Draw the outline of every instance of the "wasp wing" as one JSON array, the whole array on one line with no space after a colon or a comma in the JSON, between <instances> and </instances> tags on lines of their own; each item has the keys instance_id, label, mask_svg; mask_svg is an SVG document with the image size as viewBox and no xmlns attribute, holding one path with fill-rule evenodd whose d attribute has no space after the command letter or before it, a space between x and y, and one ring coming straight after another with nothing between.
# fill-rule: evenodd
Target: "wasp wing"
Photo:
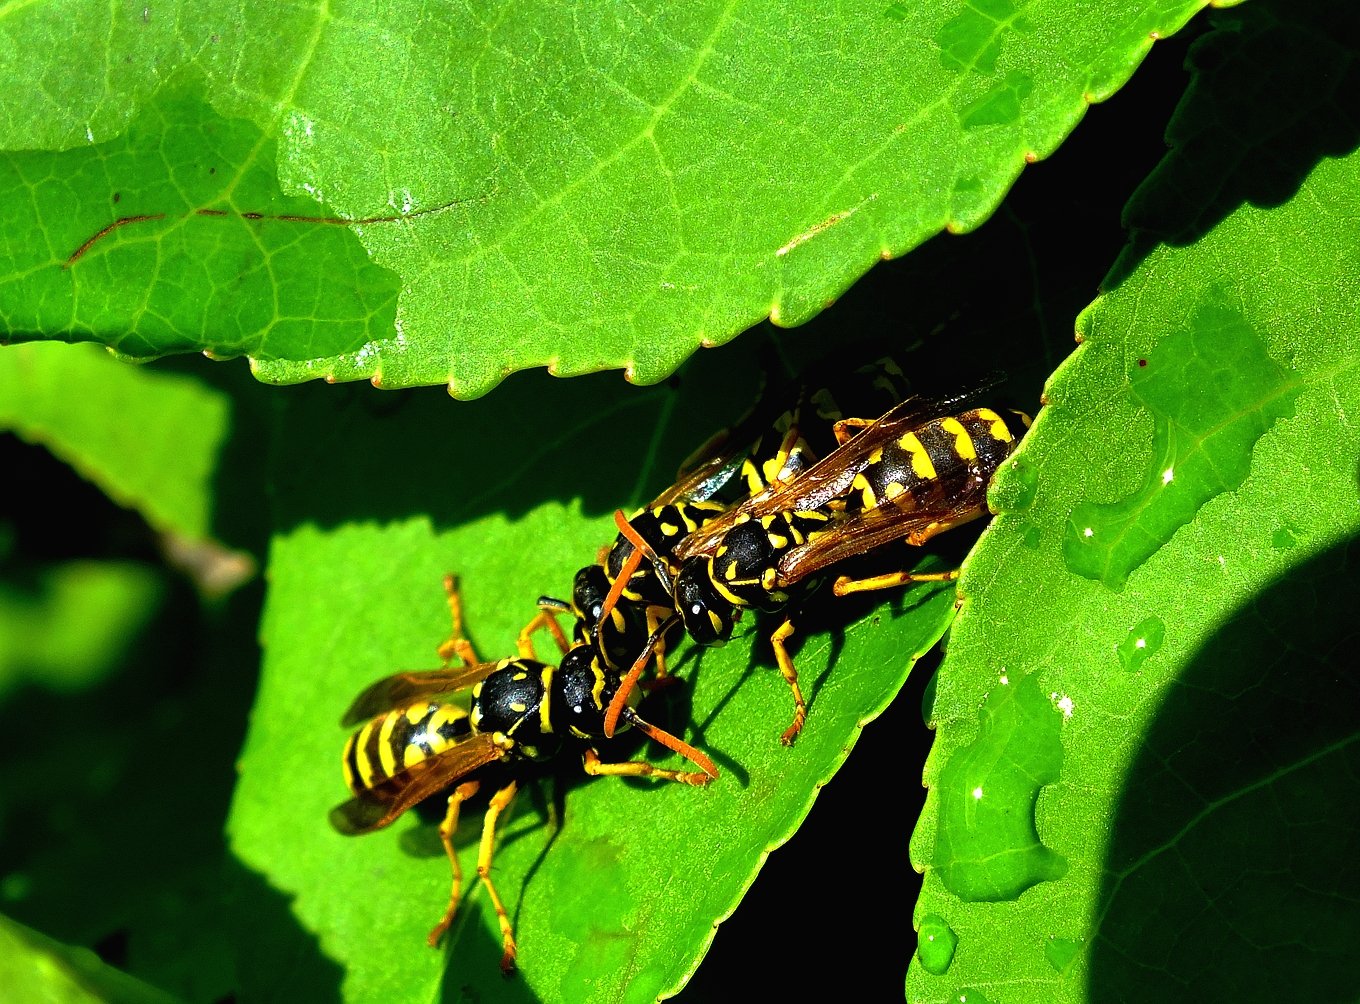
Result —
<instances>
[{"instance_id":1,"label":"wasp wing","mask_svg":"<svg viewBox=\"0 0 1360 1004\"><path fill-rule=\"evenodd\" d=\"M503 661L479 663L461 667L449 667L432 670L399 672L376 682L364 690L354 701L346 712L340 724L346 726L358 724L392 709L406 706L427 698L471 687L504 665Z\"/></svg>"},{"instance_id":2,"label":"wasp wing","mask_svg":"<svg viewBox=\"0 0 1360 1004\"><path fill-rule=\"evenodd\" d=\"M503 757L503 752L489 735L477 734L460 741L442 752L422 760L373 786L331 810L329 817L332 826L344 835L356 835L385 827L414 805L444 789L449 788L477 769Z\"/></svg>"},{"instance_id":3,"label":"wasp wing","mask_svg":"<svg viewBox=\"0 0 1360 1004\"><path fill-rule=\"evenodd\" d=\"M775 484L741 502L680 541L674 552L676 561L681 562L691 557L713 553L729 530L739 521L783 512L815 510L846 494L857 476L884 446L925 423L954 414L1001 382L1001 375L993 375L978 384L958 393L940 399L914 395L902 401L795 479Z\"/></svg>"},{"instance_id":4,"label":"wasp wing","mask_svg":"<svg viewBox=\"0 0 1360 1004\"><path fill-rule=\"evenodd\" d=\"M778 563L778 584L782 587L791 585L842 561L862 555L899 539L917 547L938 533L979 517L986 512L986 486L983 482L976 491L954 499L947 508L933 507L923 511L906 494L894 500L885 500L872 509L856 512L839 521L831 530L809 542L789 551Z\"/></svg>"}]
</instances>

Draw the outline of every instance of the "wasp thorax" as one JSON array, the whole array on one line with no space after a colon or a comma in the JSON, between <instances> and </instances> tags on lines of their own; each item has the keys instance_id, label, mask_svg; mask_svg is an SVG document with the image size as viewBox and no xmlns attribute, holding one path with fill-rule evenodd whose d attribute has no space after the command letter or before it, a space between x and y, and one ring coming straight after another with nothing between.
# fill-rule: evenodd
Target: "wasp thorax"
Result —
<instances>
[{"instance_id":1,"label":"wasp thorax","mask_svg":"<svg viewBox=\"0 0 1360 1004\"><path fill-rule=\"evenodd\" d=\"M485 733L500 733L507 737L524 756L535 760L555 754L560 742L553 725L544 714L544 704L554 671L551 666L525 659L515 659L489 675L478 687L473 715L478 731Z\"/></svg>"},{"instance_id":2,"label":"wasp thorax","mask_svg":"<svg viewBox=\"0 0 1360 1004\"><path fill-rule=\"evenodd\" d=\"M604 736L604 713L618 686L619 675L603 672L590 646L577 646L566 653L556 673L552 696L552 716L555 729L563 733L569 732L581 738L594 739ZM635 692L629 695L631 704L637 704L638 697Z\"/></svg>"}]
</instances>

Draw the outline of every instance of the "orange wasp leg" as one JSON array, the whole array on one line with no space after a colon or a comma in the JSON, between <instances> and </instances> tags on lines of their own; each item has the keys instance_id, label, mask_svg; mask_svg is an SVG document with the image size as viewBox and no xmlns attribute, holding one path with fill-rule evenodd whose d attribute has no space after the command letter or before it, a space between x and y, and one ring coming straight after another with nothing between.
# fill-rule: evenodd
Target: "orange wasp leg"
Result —
<instances>
[{"instance_id":1,"label":"orange wasp leg","mask_svg":"<svg viewBox=\"0 0 1360 1004\"><path fill-rule=\"evenodd\" d=\"M470 665L481 661L471 643L464 635L463 628L461 598L457 576L448 574L443 578L452 626L450 637L437 648L438 656L447 664L456 657L465 665Z\"/></svg>"},{"instance_id":2,"label":"orange wasp leg","mask_svg":"<svg viewBox=\"0 0 1360 1004\"><path fill-rule=\"evenodd\" d=\"M853 593L873 591L890 588L916 582L944 582L957 580L960 573L959 568L937 573L894 572L862 579L852 579L846 576L839 577L833 584L833 591L836 596L845 596Z\"/></svg>"},{"instance_id":3,"label":"orange wasp leg","mask_svg":"<svg viewBox=\"0 0 1360 1004\"><path fill-rule=\"evenodd\" d=\"M518 654L523 658L538 660L531 638L532 632L541 628L547 630L552 637L561 654L565 655L571 646L557 618L557 610L545 607L520 631L516 641Z\"/></svg>"},{"instance_id":4,"label":"orange wasp leg","mask_svg":"<svg viewBox=\"0 0 1360 1004\"><path fill-rule=\"evenodd\" d=\"M439 828L440 839L451 864L452 880L449 904L441 920L431 931L428 937L429 947L436 947L454 919L461 896L462 876L461 867L452 841L457 825L462 803L479 791L480 784L476 781L470 781L458 786L449 798L445 816Z\"/></svg>"},{"instance_id":5,"label":"orange wasp leg","mask_svg":"<svg viewBox=\"0 0 1360 1004\"><path fill-rule=\"evenodd\" d=\"M702 768L703 772L689 772L660 768L642 761L628 761L617 763L608 763L601 761L594 749L586 749L583 758L583 768L586 774L593 776L634 777L651 777L701 787L706 786L718 776L718 771L709 758L674 736L639 719L633 724L650 737L678 752Z\"/></svg>"},{"instance_id":6,"label":"orange wasp leg","mask_svg":"<svg viewBox=\"0 0 1360 1004\"><path fill-rule=\"evenodd\" d=\"M878 419L849 418L835 421L833 431L838 444L843 446L848 442L860 431L874 424Z\"/></svg>"},{"instance_id":7,"label":"orange wasp leg","mask_svg":"<svg viewBox=\"0 0 1360 1004\"><path fill-rule=\"evenodd\" d=\"M787 651L785 643L794 632L792 620L786 620L771 636L771 643L780 671L791 690L795 706L795 711L792 723L781 736L781 742L787 746L792 745L803 728L807 713L807 706L798 681L798 675L792 660Z\"/></svg>"}]
</instances>

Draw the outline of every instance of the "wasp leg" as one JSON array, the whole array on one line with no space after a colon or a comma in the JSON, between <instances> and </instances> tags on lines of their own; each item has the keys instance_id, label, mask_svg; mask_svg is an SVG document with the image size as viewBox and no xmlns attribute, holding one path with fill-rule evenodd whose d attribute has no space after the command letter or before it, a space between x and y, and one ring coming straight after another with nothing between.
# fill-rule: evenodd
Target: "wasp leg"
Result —
<instances>
[{"instance_id":1,"label":"wasp leg","mask_svg":"<svg viewBox=\"0 0 1360 1004\"><path fill-rule=\"evenodd\" d=\"M843 445L848 442L860 431L875 423L877 419L847 418L836 421L833 427L833 431L838 444Z\"/></svg>"},{"instance_id":2,"label":"wasp leg","mask_svg":"<svg viewBox=\"0 0 1360 1004\"><path fill-rule=\"evenodd\" d=\"M787 746L793 744L803 727L807 713L806 702L799 686L797 672L787 651L785 643L794 632L792 620L786 620L771 636L771 644L780 670L791 690L795 705L795 711L792 723L781 736L781 742Z\"/></svg>"},{"instance_id":3,"label":"wasp leg","mask_svg":"<svg viewBox=\"0 0 1360 1004\"><path fill-rule=\"evenodd\" d=\"M799 412L797 407L787 414L789 424L782 434L780 443L771 457L764 461L754 458L747 460L743 467L749 492L753 494L774 488L787 480L786 469L792 462L794 457L809 454L809 448L801 432ZM804 461L804 467L810 462Z\"/></svg>"},{"instance_id":4,"label":"wasp leg","mask_svg":"<svg viewBox=\"0 0 1360 1004\"><path fill-rule=\"evenodd\" d=\"M683 461L677 471L677 480L681 480L701 467L711 463L731 438L731 429L723 428L712 435Z\"/></svg>"},{"instance_id":5,"label":"wasp leg","mask_svg":"<svg viewBox=\"0 0 1360 1004\"><path fill-rule=\"evenodd\" d=\"M665 645L664 638L658 643L655 652L655 672L653 680L639 684L645 693L649 693L656 687L665 685L671 682L665 660ZM657 630L663 620L671 614L671 610L654 606L648 606L646 613L646 625L649 637Z\"/></svg>"},{"instance_id":6,"label":"wasp leg","mask_svg":"<svg viewBox=\"0 0 1360 1004\"><path fill-rule=\"evenodd\" d=\"M563 655L570 649L570 644L557 619L558 609L546 606L541 606L540 612L522 628L517 637L516 643L518 654L523 658L537 660L531 637L532 632L541 628L546 629Z\"/></svg>"},{"instance_id":7,"label":"wasp leg","mask_svg":"<svg viewBox=\"0 0 1360 1004\"><path fill-rule=\"evenodd\" d=\"M932 573L898 572L885 574L862 579L852 579L846 576L842 576L836 579L833 585L834 596L844 596L858 592L864 592L890 588L915 582L943 582L956 580L961 572L958 568L944 572Z\"/></svg>"},{"instance_id":8,"label":"wasp leg","mask_svg":"<svg viewBox=\"0 0 1360 1004\"><path fill-rule=\"evenodd\" d=\"M461 598L457 576L448 574L443 578L452 625L450 637L437 648L438 656L447 664L455 657L466 665L480 662L473 646L463 633Z\"/></svg>"},{"instance_id":9,"label":"wasp leg","mask_svg":"<svg viewBox=\"0 0 1360 1004\"><path fill-rule=\"evenodd\" d=\"M491 899L503 937L503 954L501 962L501 970L508 975L514 972L517 952L512 926L507 912L490 876L494 853L495 827L501 813L509 806L517 791L517 782L512 781L493 795L486 812L478 855L477 873Z\"/></svg>"},{"instance_id":10,"label":"wasp leg","mask_svg":"<svg viewBox=\"0 0 1360 1004\"><path fill-rule=\"evenodd\" d=\"M451 864L452 880L449 904L441 920L431 931L428 937L429 947L436 947L454 919L461 895L462 878L461 867L452 841L457 825L462 803L476 793L480 786L478 781L470 781L458 786L449 798L446 813L439 829L440 838Z\"/></svg>"},{"instance_id":11,"label":"wasp leg","mask_svg":"<svg viewBox=\"0 0 1360 1004\"><path fill-rule=\"evenodd\" d=\"M966 524L980 517L985 510L982 505L956 512L949 519L935 521L903 538L906 543L912 546L920 546L938 534Z\"/></svg>"},{"instance_id":12,"label":"wasp leg","mask_svg":"<svg viewBox=\"0 0 1360 1004\"><path fill-rule=\"evenodd\" d=\"M642 761L629 761L618 763L606 763L600 760L597 753L592 749L587 749L583 756L583 770L590 776L638 777L652 777L700 787L706 786L714 778L707 773L689 772L660 768Z\"/></svg>"}]
</instances>

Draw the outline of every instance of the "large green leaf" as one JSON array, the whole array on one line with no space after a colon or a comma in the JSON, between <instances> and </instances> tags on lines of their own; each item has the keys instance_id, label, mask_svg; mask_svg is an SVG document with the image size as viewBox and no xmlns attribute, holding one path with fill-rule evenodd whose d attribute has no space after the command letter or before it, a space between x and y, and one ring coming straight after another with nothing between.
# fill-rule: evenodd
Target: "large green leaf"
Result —
<instances>
[{"instance_id":1,"label":"large green leaf","mask_svg":"<svg viewBox=\"0 0 1360 1004\"><path fill-rule=\"evenodd\" d=\"M1352 950L1360 927L1355 849L1357 760L1356 629L1360 374L1354 214L1360 159L1354 152L1295 174L1301 151L1316 148L1319 120L1299 94L1323 104L1353 90L1358 42L1344 3L1297 12L1282 4L1247 9L1196 54L1203 71L1171 130L1181 145L1134 203L1135 219L1194 244L1179 249L1140 239L1113 271L1111 288L1081 318L1082 349L1056 373L1018 466L995 490L1002 514L972 561L931 715L940 732L925 773L931 792L912 850L927 876L916 914L922 937L907 989L912 1000L1351 999L1357 992ZM1207 202L1194 182L1240 151L1199 141L1235 123L1245 123L1237 137L1259 161L1278 156L1268 207L1231 204L1260 175L1228 173ZM1310 53L1308 67L1286 60L1276 78L1256 58L1265 49ZM1279 129L1256 129L1273 108L1297 110ZM1269 97L1265 107L1241 97L1247 79ZM1352 132L1323 128L1327 147Z\"/></svg>"},{"instance_id":2,"label":"large green leaf","mask_svg":"<svg viewBox=\"0 0 1360 1004\"><path fill-rule=\"evenodd\" d=\"M1205 974L1199 995L1249 999L1238 973L1271 998L1355 996L1340 981L1282 986L1273 963L1355 941L1344 908L1355 800L1342 779L1315 794L1303 769L1244 781L1260 762L1299 762L1280 723L1307 721L1317 750L1355 702L1330 691L1330 654L1351 648L1341 601L1356 595L1344 554L1316 529L1334 515L1337 459L1354 437L1344 424L1323 452L1304 434L1339 412L1319 407L1310 364L1353 333L1319 281L1354 253L1335 240L1313 169L1319 157L1355 147L1348 5L1259 2L1242 7L1198 60L1237 73L1197 90L1216 132L1177 120L1171 175L1136 199L1129 218L1188 251L1148 254L1143 242L1115 270L1077 370L1122 344L1099 386L1065 375L1036 433L1036 454L1073 459L1051 477L1030 458L997 493L1005 562L986 546L964 581L969 605L935 713L952 723L932 775L938 787L997 763L983 791L992 829L972 834L959 810L922 913L923 961L944 976L913 975L913 995L1049 999L1066 991L1134 995L1121 957ZM473 886L447 969L420 942L442 905L447 871L429 823L408 817L386 833L344 842L318 815L341 798L338 713L360 686L400 665L426 665L446 626L438 578L448 568L464 573L472 633L487 654L504 652L539 590L558 590L609 534L612 507L648 497L681 455L749 399L754 382L745 339L683 371L679 396L606 378L561 383L522 375L468 410L437 393L388 396L363 387L269 391L283 406L268 451L246 427L259 410L233 385L230 430L198 487L211 525L267 512L260 469L269 454L275 528L268 673L237 796L225 876L219 827L256 659L218 635L157 621L161 652L139 647L101 685L57 702L44 690L5 706L4 896L7 912L192 999L331 999L341 994L571 996L584 976L573 960L625 948L619 981L638 975L638 993L675 984L766 844L800 817L810 779L841 754L813 745L778 749L789 698L754 632L729 651L679 663L688 687L661 696L657 715L718 756L724 777L709 793L584 778L565 760L556 842L546 818L554 783L529 785L508 824L496 871L522 937L524 977L503 982L483 892ZM998 365L1011 371L1018 404L1031 404L1117 242L1117 204L1145 168L1137 124L1162 125L1128 90L1079 129L1069 151L1025 174L1003 214L968 238L942 238L870 276L792 340L844 345L849 333L872 329L904 342L940 329L927 349L956 356L965 375ZM913 812L917 725L899 700L892 725L875 723L811 814L814 822L840 797L824 842L792 863L808 828L771 859L689 988L695 1001L730 995L733 974L796 994L804 969L788 954L757 949L773 935L854 971L855 984L897 994L912 945L907 910L867 924L865 902L905 902L906 832L882 821ZM813 684L809 742L824 728L846 736L896 688L912 649L904 600L877 626L829 600L796 655ZM1157 487L1140 504L1172 537L1131 571L1055 588L1024 556L1032 546L1057 578L1068 516L1137 498L1163 427L1183 494L1159 510ZM39 420L75 408L137 426L146 437L211 442L129 404L116 379L81 366L48 379ZM1307 518L1263 533L1251 514L1197 578L1158 564L1216 536L1249 492L1258 513L1299 512ZM1168 345L1236 389L1236 403L1218 413L1182 399L1199 385L1157 361ZM1173 299L1227 263L1253 277L1231 310ZM1179 922L1194 909L1267 947L1249 959L1193 955L1235 935ZM1286 212L1257 213L1251 241L1221 222L1246 199L1275 206L1310 180ZM74 493L36 488L22 467L7 500L55 510ZM1237 317L1249 319L1275 369L1259 410L1246 395L1262 357ZM1248 908L1268 894L1307 941L1264 929ZM1008 901L966 904L943 884L977 895L1016 890L1016 871L1051 877ZM225 369L190 360L126 372L188 375L217 387ZM82 507L79 520L53 520L41 539L57 547L104 518ZM1148 547L1128 532L1088 573L1137 562ZM981 642L1045 657L1044 664L1008 662L1006 687ZM1174 776L1219 811L1194 821L1170 780ZM1255 438L1250 463L1215 463L1236 437ZM54 714L63 740L39 773L29 751L51 741ZM1162 607L1126 611L1155 573ZM1202 340L1212 334L1243 349L1224 367ZM1111 329L1137 298L1139 343ZM1284 830L1254 808L1269 796L1295 825ZM775 915L759 912L772 878L787 883ZM1208 888L1214 906L1157 907ZM478 823L471 812L459 841L468 867ZM182 86L149 99L155 109L196 95ZM1340 888L1342 912L1301 895ZM1280 332L1273 303L1299 337L1282 353ZM1107 704L1135 711L1116 726L1099 720ZM46 91L80 87L77 74L55 74ZM172 683L193 666L197 685L186 695ZM1160 865L1184 860L1195 874L1168 877ZM692 901L682 889L697 866L704 880ZM1214 827L1246 806L1250 826ZM935 830L921 832L918 859L933 851ZM1141 687L1168 696L1153 715ZM1156 853L1188 818L1187 839ZM1098 688L1122 679L1124 704ZM1315 254L1295 248L1303 220ZM901 649L879 661L877 636ZM1229 589L1212 578L1221 552ZM1127 764L1124 791L1108 783ZM1355 216L1348 196L1334 218Z\"/></svg>"},{"instance_id":3,"label":"large green leaf","mask_svg":"<svg viewBox=\"0 0 1360 1004\"><path fill-rule=\"evenodd\" d=\"M462 406L458 428L481 434L432 437L446 403L427 395L386 416L334 400L336 391L301 395L285 421L297 437L281 458L280 530L271 550L262 691L253 717L230 827L233 846L243 862L295 899L294 914L327 955L345 964L344 994L351 999L429 999L531 993L544 999L649 1001L683 983L713 936L714 925L735 907L767 852L786 838L806 814L816 790L841 764L863 721L877 713L898 689L914 657L931 646L953 616L953 590L923 586L873 609L847 600L810 620L797 659L812 702L808 729L793 750L777 741L793 710L788 691L772 664L762 631L749 631L727 648L680 662L688 686L659 695L658 714L716 758L724 776L704 791L668 784L583 779L577 754L566 754L556 780L530 784L501 836L495 875L518 926L522 977L508 990L496 965L498 934L483 894L473 892L453 932L448 959L423 943L447 898L448 871L432 824L412 817L377 835L346 839L329 830L325 812L346 797L338 761L347 732L335 724L352 696L380 675L434 664L433 648L449 631L440 576L455 569L465 583L467 621L484 655L507 655L537 592L566 593L574 573L614 531L609 513L573 500L596 495L589 483L642 483L644 497L664 485L664 475L632 464L658 436L663 457L678 459L692 444L714 381L696 379L700 399L658 388L602 409L601 378L556 384L537 374L483 402ZM466 869L472 867L481 813L469 813L459 839ZM517 455L543 415L566 415L532 453ZM614 756L657 753L620 741ZM488 501L518 498L508 512L488 511ZM561 795L555 830L544 814ZM333 458L343 443L352 459L338 466Z\"/></svg>"},{"instance_id":4,"label":"large green leaf","mask_svg":"<svg viewBox=\"0 0 1360 1004\"><path fill-rule=\"evenodd\" d=\"M991 213L1026 162L1051 154L1087 109L1120 88L1155 39L1177 30L1206 0L1072 4L1055 0L830 5L793 0L739 4L427 6L400 0L363 10L230 8L188 1L143 9L46 0L8 11L0 36L0 90L10 96L0 117L0 326L10 339L96 339L137 357L186 350L251 357L260 376L275 381L370 378L387 386L446 383L459 396L478 396L515 369L543 365L562 375L620 366L644 384L661 379L699 345L721 343L763 317L791 325L807 320L882 257L898 256L940 230L970 230Z\"/></svg>"},{"instance_id":5,"label":"large green leaf","mask_svg":"<svg viewBox=\"0 0 1360 1004\"><path fill-rule=\"evenodd\" d=\"M90 346L73 351L64 347L35 344L14 347L0 354L0 426L47 447L120 503L138 509L155 528L201 538L211 533L218 455L230 427L231 403L227 396L195 377L129 366Z\"/></svg>"},{"instance_id":6,"label":"large green leaf","mask_svg":"<svg viewBox=\"0 0 1360 1004\"><path fill-rule=\"evenodd\" d=\"M16 1001L41 1001L55 1004L171 1004L172 998L102 963L89 950L69 948L0 916L0 980L9 999Z\"/></svg>"}]
</instances>

